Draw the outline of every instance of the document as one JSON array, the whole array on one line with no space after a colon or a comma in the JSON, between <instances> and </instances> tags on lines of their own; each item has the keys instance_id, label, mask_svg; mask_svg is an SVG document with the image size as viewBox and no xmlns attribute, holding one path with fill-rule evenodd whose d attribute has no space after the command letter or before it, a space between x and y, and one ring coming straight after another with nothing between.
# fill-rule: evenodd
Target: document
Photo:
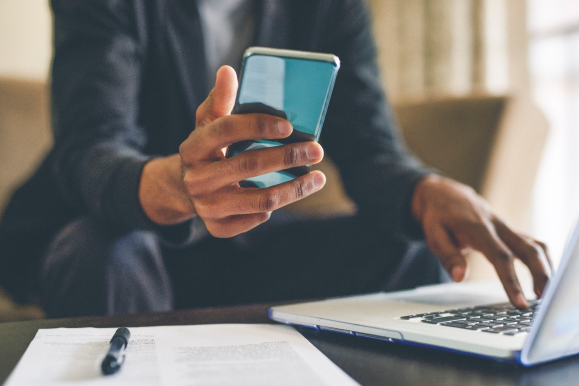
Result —
<instances>
[{"instance_id":1,"label":"document","mask_svg":"<svg viewBox=\"0 0 579 386\"><path fill-rule=\"evenodd\" d=\"M18 364L6 382L4 386L39 385L69 386L78 385L141 385L186 386L207 385L217 386L234 385L268 386L273 385L339 385L349 386L358 384L334 364L292 327L280 325L254 324L219 324L213 325L150 327L130 327L131 337L125 353L126 358L118 374L103 376L100 367L116 328L64 328L39 330Z\"/></svg>"}]
</instances>

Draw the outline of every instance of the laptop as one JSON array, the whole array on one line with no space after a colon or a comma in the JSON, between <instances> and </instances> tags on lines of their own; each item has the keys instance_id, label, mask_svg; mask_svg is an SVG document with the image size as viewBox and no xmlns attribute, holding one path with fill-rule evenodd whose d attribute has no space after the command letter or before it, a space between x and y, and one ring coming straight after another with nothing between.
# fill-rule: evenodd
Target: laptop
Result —
<instances>
[{"instance_id":1,"label":"laptop","mask_svg":"<svg viewBox=\"0 0 579 386\"><path fill-rule=\"evenodd\" d=\"M578 221L567 244L558 270L549 283L541 300L532 300L528 309L517 309L508 303L508 299L499 281L454 283L426 286L414 289L394 292L384 292L272 307L269 311L270 318L278 322L393 342L433 347L532 366L579 353L579 225Z\"/></svg>"}]
</instances>

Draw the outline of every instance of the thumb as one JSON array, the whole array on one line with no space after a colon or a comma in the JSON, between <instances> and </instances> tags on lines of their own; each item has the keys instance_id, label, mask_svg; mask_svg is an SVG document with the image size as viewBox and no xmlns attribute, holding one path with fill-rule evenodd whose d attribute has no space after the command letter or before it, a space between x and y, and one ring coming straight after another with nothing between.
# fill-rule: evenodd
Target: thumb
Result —
<instances>
[{"instance_id":1,"label":"thumb","mask_svg":"<svg viewBox=\"0 0 579 386\"><path fill-rule=\"evenodd\" d=\"M467 274L467 263L460 247L453 241L453 237L449 235L448 231L442 226L438 224L424 229L427 243L433 253L438 256L442 264L455 282L459 282L463 280Z\"/></svg>"},{"instance_id":2,"label":"thumb","mask_svg":"<svg viewBox=\"0 0 579 386\"><path fill-rule=\"evenodd\" d=\"M215 85L207 98L198 108L196 115L197 126L204 126L216 119L230 114L234 106L238 87L237 75L234 69L229 66L223 66L218 70Z\"/></svg>"}]
</instances>

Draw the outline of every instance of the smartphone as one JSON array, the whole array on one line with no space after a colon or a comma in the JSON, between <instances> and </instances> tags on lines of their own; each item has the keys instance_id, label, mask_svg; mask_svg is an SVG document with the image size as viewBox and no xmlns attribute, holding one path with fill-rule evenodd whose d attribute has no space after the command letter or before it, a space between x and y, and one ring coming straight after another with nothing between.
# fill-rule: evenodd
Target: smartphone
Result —
<instances>
[{"instance_id":1,"label":"smartphone","mask_svg":"<svg viewBox=\"0 0 579 386\"><path fill-rule=\"evenodd\" d=\"M233 157L246 151L277 146L295 142L318 141L335 81L340 65L338 57L328 54L257 47L251 47L245 51L242 65L238 93L232 114L264 113L284 118L292 123L294 129L290 137L279 140L249 140L236 143L228 147L226 157ZM301 166L253 177L240 182L241 187L268 187L283 183L310 172L312 166Z\"/></svg>"}]
</instances>

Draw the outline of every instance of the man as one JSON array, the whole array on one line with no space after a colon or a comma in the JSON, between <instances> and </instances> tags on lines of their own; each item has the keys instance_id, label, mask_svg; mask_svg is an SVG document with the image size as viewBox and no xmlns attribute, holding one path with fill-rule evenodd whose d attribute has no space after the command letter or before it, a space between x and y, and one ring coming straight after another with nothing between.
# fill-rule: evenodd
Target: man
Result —
<instances>
[{"instance_id":1,"label":"man","mask_svg":"<svg viewBox=\"0 0 579 386\"><path fill-rule=\"evenodd\" d=\"M465 251L479 249L494 265L512 303L520 307L527 306L513 267L514 257L520 258L532 271L536 294L540 295L548 279L548 262L543 245L509 229L471 189L432 173L409 155L401 145L380 87L368 14L362 0L151 0L52 0L55 22L55 50L52 93L55 145L46 163L69 215L52 232L48 248L43 251L41 277L44 306L50 316L159 311L177 308L340 295L406 287L438 281L437 264L414 240L424 239L454 280L461 281L466 274ZM227 65L238 65L244 48L254 45L335 53L342 61L320 143L299 143L249 152L226 160L222 148L245 139L275 139L289 136L293 127L285 120L262 114L230 115L238 86L235 70ZM326 150L340 170L347 191L359 207L355 217L320 222L284 220L276 210L322 189L326 177L318 170L284 184L265 189L240 188L238 181L268 172L320 162Z\"/></svg>"}]
</instances>

